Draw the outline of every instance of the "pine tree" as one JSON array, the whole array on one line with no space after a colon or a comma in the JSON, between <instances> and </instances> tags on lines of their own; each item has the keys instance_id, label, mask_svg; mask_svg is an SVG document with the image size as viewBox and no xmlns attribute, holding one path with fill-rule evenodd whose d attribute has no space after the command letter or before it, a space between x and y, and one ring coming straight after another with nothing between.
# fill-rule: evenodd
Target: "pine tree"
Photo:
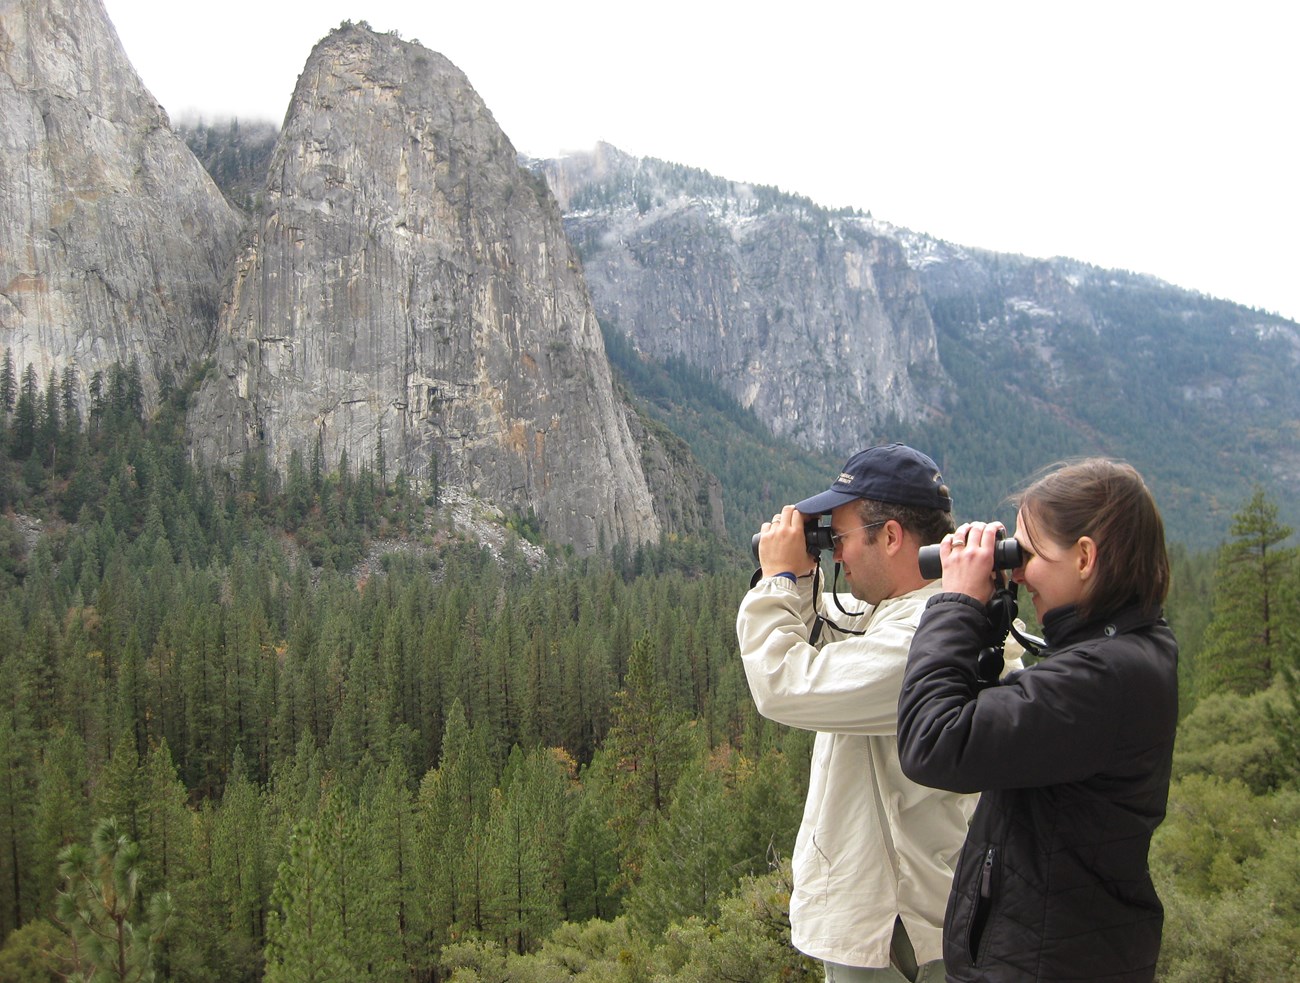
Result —
<instances>
[{"instance_id":1,"label":"pine tree","mask_svg":"<svg viewBox=\"0 0 1300 983\"><path fill-rule=\"evenodd\" d=\"M390 925L384 924L383 913L393 884L375 877L373 841L368 808L355 800L340 784L333 784L326 790L315 826L315 841L329 873L327 889L319 896L322 902L336 907L339 930L338 946L346 964L345 980L390 978L395 960L391 958L393 937Z\"/></svg>"},{"instance_id":2,"label":"pine tree","mask_svg":"<svg viewBox=\"0 0 1300 983\"><path fill-rule=\"evenodd\" d=\"M119 427L125 432L131 423L142 424L144 417L144 393L140 367L137 359L133 357L127 365L116 364L110 372L109 395L110 411L117 419Z\"/></svg>"},{"instance_id":3,"label":"pine tree","mask_svg":"<svg viewBox=\"0 0 1300 983\"><path fill-rule=\"evenodd\" d=\"M106 404L105 383L103 370L96 370L92 375L88 388L89 428L92 433L97 433L101 430L107 408Z\"/></svg>"},{"instance_id":4,"label":"pine tree","mask_svg":"<svg viewBox=\"0 0 1300 983\"><path fill-rule=\"evenodd\" d=\"M212 796L220 786L221 764L217 756L223 724L221 711L224 647L223 616L215 597L195 597L181 647L183 652L177 674L184 698L180 712L176 714L184 743L178 753L183 765L187 785L205 796Z\"/></svg>"},{"instance_id":5,"label":"pine tree","mask_svg":"<svg viewBox=\"0 0 1300 983\"><path fill-rule=\"evenodd\" d=\"M114 728L118 733L129 734L138 756L143 756L147 752L149 740L149 717L146 684L145 659L138 630L132 625L118 663L116 708L117 714L113 722ZM138 835L138 831L132 828L132 835Z\"/></svg>"},{"instance_id":6,"label":"pine tree","mask_svg":"<svg viewBox=\"0 0 1300 983\"><path fill-rule=\"evenodd\" d=\"M59 392L56 375L52 372L47 381L37 427L34 450L34 454L40 458L41 463L52 469L56 467L61 434Z\"/></svg>"},{"instance_id":7,"label":"pine tree","mask_svg":"<svg viewBox=\"0 0 1300 983\"><path fill-rule=\"evenodd\" d=\"M88 980L128 983L152 979L154 951L167 930L172 915L170 897L165 892L152 895L145 911L141 913L140 868L143 858L140 847L120 830L115 819L104 819L94 829L91 848L75 843L60 854L60 874L65 882L57 903L57 918L71 938L75 970Z\"/></svg>"},{"instance_id":8,"label":"pine tree","mask_svg":"<svg viewBox=\"0 0 1300 983\"><path fill-rule=\"evenodd\" d=\"M33 835L33 816L32 789L35 783L36 735L29 725L22 707L0 706L0 933L8 934L36 914L39 888L35 881L35 845Z\"/></svg>"},{"instance_id":9,"label":"pine tree","mask_svg":"<svg viewBox=\"0 0 1300 983\"><path fill-rule=\"evenodd\" d=\"M387 712L394 722L410 730L417 744L423 718L428 715L428 700L424 690L427 678L421 670L416 652L417 642L422 633L422 608L426 600L417 595L422 592L417 582L408 582L403 597L395 602L383 624L379 645L381 681L388 700ZM418 753L413 760L426 761L433 759Z\"/></svg>"},{"instance_id":10,"label":"pine tree","mask_svg":"<svg viewBox=\"0 0 1300 983\"><path fill-rule=\"evenodd\" d=\"M173 923L193 928L182 933L171 933L154 945L154 964L162 978L184 978L206 963L211 946L203 944L202 901L195 837L195 818L187 806L187 791L179 779L168 747L164 741L149 750L140 767L141 808L139 844L142 856L139 870L140 890L150 897L165 890L170 901Z\"/></svg>"},{"instance_id":11,"label":"pine tree","mask_svg":"<svg viewBox=\"0 0 1300 983\"><path fill-rule=\"evenodd\" d=\"M1172 588L1165 605L1165 615L1179 642L1179 705L1183 714L1192 709L1196 701L1195 689L1201 650L1205 640L1205 631L1211 619L1216 555L1209 552L1192 554L1180 544L1171 544L1169 551Z\"/></svg>"},{"instance_id":12,"label":"pine tree","mask_svg":"<svg viewBox=\"0 0 1300 983\"><path fill-rule=\"evenodd\" d=\"M265 945L270 897L275 877L268 850L271 833L264 820L265 805L262 793L248 778L242 754L237 756L213 822L210 877L223 910L221 930L229 936L227 947L242 962L253 963Z\"/></svg>"},{"instance_id":13,"label":"pine tree","mask_svg":"<svg viewBox=\"0 0 1300 983\"><path fill-rule=\"evenodd\" d=\"M117 739L108 760L99 773L92 798L92 815L114 819L122 833L134 842L139 842L143 793L138 757L134 740L125 737Z\"/></svg>"},{"instance_id":14,"label":"pine tree","mask_svg":"<svg viewBox=\"0 0 1300 983\"><path fill-rule=\"evenodd\" d=\"M543 748L525 753L516 746L512 751L501 780L501 787L492 796L487 828L490 891L489 908L493 933L520 955L528 951L558 924L566 820L564 809L567 762Z\"/></svg>"},{"instance_id":15,"label":"pine tree","mask_svg":"<svg viewBox=\"0 0 1300 983\"><path fill-rule=\"evenodd\" d=\"M807 753L799 754L770 746L759 753L756 760L747 759L743 765L744 779L735 791L739 802L735 812L736 825L735 838L737 860L744 863L747 873L755 875L768 870L776 860L790 858L803 810L803 791L807 786ZM809 732L801 732L790 741L798 745Z\"/></svg>"},{"instance_id":16,"label":"pine tree","mask_svg":"<svg viewBox=\"0 0 1300 983\"><path fill-rule=\"evenodd\" d=\"M77 370L73 365L67 365L61 374L59 388L61 416L65 430L72 430L79 429L81 424L78 402L78 390L79 386Z\"/></svg>"},{"instance_id":17,"label":"pine tree","mask_svg":"<svg viewBox=\"0 0 1300 983\"><path fill-rule=\"evenodd\" d=\"M568 822L568 839L564 853L565 920L578 922L590 919L612 919L621 908L622 894L620 889L619 844L612 823L615 813L614 790L610 773L611 759L604 751L598 751L593 760L581 773L579 787L572 794L572 804Z\"/></svg>"},{"instance_id":18,"label":"pine tree","mask_svg":"<svg viewBox=\"0 0 1300 983\"><path fill-rule=\"evenodd\" d=\"M309 477L311 491L318 497L321 493L324 476L324 470L322 436L319 430L312 446Z\"/></svg>"},{"instance_id":19,"label":"pine tree","mask_svg":"<svg viewBox=\"0 0 1300 983\"><path fill-rule=\"evenodd\" d=\"M282 511L286 528L291 531L295 530L306 520L312 504L313 493L309 479L303 464L301 451L295 448L291 453L288 465L288 473Z\"/></svg>"},{"instance_id":20,"label":"pine tree","mask_svg":"<svg viewBox=\"0 0 1300 983\"><path fill-rule=\"evenodd\" d=\"M328 847L318 841L316 823L309 820L299 824L293 833L287 858L280 866L272 896L267 935L265 983L335 983L352 978L344 945L342 915L335 889L334 857Z\"/></svg>"},{"instance_id":21,"label":"pine tree","mask_svg":"<svg viewBox=\"0 0 1300 983\"><path fill-rule=\"evenodd\" d=\"M268 739L267 724L273 708L261 702L261 697L272 697L262 686L263 676L272 670L273 634L265 603L259 592L262 575L253 557L240 554L237 562L232 564L231 581L235 596L223 609L225 628L222 667L223 745L218 756L219 767L225 767L234 746L239 745L259 764L265 760Z\"/></svg>"},{"instance_id":22,"label":"pine tree","mask_svg":"<svg viewBox=\"0 0 1300 983\"><path fill-rule=\"evenodd\" d=\"M634 877L640 872L650 840L667 809L677 779L690 757L690 738L686 717L670 708L667 688L656 672L654 643L648 632L633 645L624 689L615 696L614 723L606 739L606 747L617 762L615 827L620 837L624 871Z\"/></svg>"},{"instance_id":23,"label":"pine tree","mask_svg":"<svg viewBox=\"0 0 1300 983\"><path fill-rule=\"evenodd\" d=\"M439 765L425 775L419 791L417 814L417 874L423 906L420 917L428 960L432 962L439 947L450 939L453 933L482 928L484 892L484 849L483 834L494 778L482 728L470 728L461 702L455 701L449 709Z\"/></svg>"},{"instance_id":24,"label":"pine tree","mask_svg":"<svg viewBox=\"0 0 1300 983\"><path fill-rule=\"evenodd\" d=\"M188 792L178 776L169 748L165 740L149 749L142 762L140 774L141 804L140 817L141 829L139 842L145 858L140 871L146 879L146 887L157 888L185 883L194 877L193 816L187 805Z\"/></svg>"},{"instance_id":25,"label":"pine tree","mask_svg":"<svg viewBox=\"0 0 1300 983\"><path fill-rule=\"evenodd\" d=\"M363 763L386 762L390 751L391 721L388 714L386 690L382 685L371 647L362 639L358 639L358 644L352 649L346 671L346 684L330 736L329 748L330 760L349 770L355 769Z\"/></svg>"},{"instance_id":26,"label":"pine tree","mask_svg":"<svg viewBox=\"0 0 1300 983\"><path fill-rule=\"evenodd\" d=\"M265 795L264 822L269 832L265 841L268 852L266 861L270 868L276 870L287 855L287 844L298 824L317 815L325 778L324 757L309 732L303 731L292 753L273 763L270 781Z\"/></svg>"},{"instance_id":27,"label":"pine tree","mask_svg":"<svg viewBox=\"0 0 1300 983\"><path fill-rule=\"evenodd\" d=\"M15 460L25 461L32 455L36 440L40 409L40 400L38 383L35 368L29 363L24 370L11 424L11 454Z\"/></svg>"},{"instance_id":28,"label":"pine tree","mask_svg":"<svg viewBox=\"0 0 1300 983\"><path fill-rule=\"evenodd\" d=\"M1257 489L1249 503L1235 515L1231 531L1234 540L1221 547L1217 566L1213 617L1207 629L1204 646L1198 656L1198 690L1202 695L1225 688L1245 695L1269 687L1278 671L1286 664L1284 624L1295 619L1282 588L1287 567L1295 561L1296 549L1279 546L1293 531L1278 522L1278 507L1267 499L1263 489Z\"/></svg>"},{"instance_id":29,"label":"pine tree","mask_svg":"<svg viewBox=\"0 0 1300 983\"><path fill-rule=\"evenodd\" d=\"M36 791L32 813L34 848L35 883L42 886L41 910L47 910L57 883L58 855L66 847L76 842L90 826L89 802L86 790L89 783L86 745L77 732L65 726L59 726L47 735L39 760Z\"/></svg>"},{"instance_id":30,"label":"pine tree","mask_svg":"<svg viewBox=\"0 0 1300 983\"><path fill-rule=\"evenodd\" d=\"M0 410L7 414L13 411L17 395L18 381L11 350L6 347L0 369Z\"/></svg>"},{"instance_id":31,"label":"pine tree","mask_svg":"<svg viewBox=\"0 0 1300 983\"><path fill-rule=\"evenodd\" d=\"M1295 787L1300 789L1300 670L1293 666L1287 665L1282 668L1280 684L1280 698L1277 704L1267 704L1266 712L1278 745L1279 754L1278 767L1289 775Z\"/></svg>"},{"instance_id":32,"label":"pine tree","mask_svg":"<svg viewBox=\"0 0 1300 983\"><path fill-rule=\"evenodd\" d=\"M650 934L659 935L670 923L684 921L689 917L713 918L720 900L736 886L735 861L735 811L729 804L721 777L700 759L687 769L675 788L672 803L664 820L658 825L646 851L642 874L628 901L630 916Z\"/></svg>"},{"instance_id":33,"label":"pine tree","mask_svg":"<svg viewBox=\"0 0 1300 983\"><path fill-rule=\"evenodd\" d=\"M399 763L391 763L385 768L373 793L366 789L363 800L367 804L365 829L368 877L376 897L370 972L374 979L397 979L401 977L400 967L416 965L419 949L416 936L417 928L416 823L414 802L406 783L406 773Z\"/></svg>"}]
</instances>

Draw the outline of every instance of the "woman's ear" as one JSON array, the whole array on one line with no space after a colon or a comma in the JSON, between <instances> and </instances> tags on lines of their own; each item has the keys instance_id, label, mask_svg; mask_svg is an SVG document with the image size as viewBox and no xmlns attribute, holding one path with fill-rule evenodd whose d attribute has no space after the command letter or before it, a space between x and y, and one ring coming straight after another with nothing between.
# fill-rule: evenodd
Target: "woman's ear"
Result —
<instances>
[{"instance_id":1,"label":"woman's ear","mask_svg":"<svg viewBox=\"0 0 1300 983\"><path fill-rule=\"evenodd\" d=\"M1084 536L1077 541L1075 548L1076 555L1075 560L1081 581L1088 581L1093 575L1096 569L1097 557L1097 545L1091 537Z\"/></svg>"}]
</instances>

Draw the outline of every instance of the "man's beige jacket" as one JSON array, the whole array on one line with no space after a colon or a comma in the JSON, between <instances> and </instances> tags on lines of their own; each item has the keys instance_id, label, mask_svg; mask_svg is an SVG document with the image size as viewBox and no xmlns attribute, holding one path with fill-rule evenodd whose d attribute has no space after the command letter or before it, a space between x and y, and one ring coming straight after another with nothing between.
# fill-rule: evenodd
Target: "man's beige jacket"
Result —
<instances>
[{"instance_id":1,"label":"man's beige jacket","mask_svg":"<svg viewBox=\"0 0 1300 983\"><path fill-rule=\"evenodd\" d=\"M812 578L775 577L758 581L739 607L737 632L748 684L760 714L777 722L816 732L808 794L793 857L794 886L790 906L793 945L809 956L850 966L887 967L895 917L901 917L920 963L941 958L943 921L955 863L978 797L934 790L912 783L900 770L896 736L897 707L910 642L927 599L939 590L933 585L870 607L848 595L839 595L843 609L863 614L844 618L826 594L823 607L842 628L865 633L851 636L826 623L815 648L809 641L814 622Z\"/></svg>"}]
</instances>

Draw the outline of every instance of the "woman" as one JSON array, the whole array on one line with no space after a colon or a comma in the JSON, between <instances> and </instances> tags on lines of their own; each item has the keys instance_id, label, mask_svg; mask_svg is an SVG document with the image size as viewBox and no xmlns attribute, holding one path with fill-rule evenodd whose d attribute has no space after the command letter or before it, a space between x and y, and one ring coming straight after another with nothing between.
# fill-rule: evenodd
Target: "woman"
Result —
<instances>
[{"instance_id":1,"label":"woman","mask_svg":"<svg viewBox=\"0 0 1300 983\"><path fill-rule=\"evenodd\" d=\"M1031 597L1047 642L1042 660L993 684L977 683L977 653L996 640L984 607L993 594L993 546L1004 527L999 523L966 523L940 544L943 592L930 599L913 638L899 707L899 752L904 773L919 783L958 792L983 792L960 856L945 918L944 957L949 981L1093 980L1150 982L1154 977L1164 915L1146 867L1150 838L1165 812L1177 715L1177 643L1160 615L1170 576L1161 517L1140 475L1128 465L1092 458L1061 467L1032 484L1019 496L1015 535L1023 554L1012 577Z\"/></svg>"}]
</instances>

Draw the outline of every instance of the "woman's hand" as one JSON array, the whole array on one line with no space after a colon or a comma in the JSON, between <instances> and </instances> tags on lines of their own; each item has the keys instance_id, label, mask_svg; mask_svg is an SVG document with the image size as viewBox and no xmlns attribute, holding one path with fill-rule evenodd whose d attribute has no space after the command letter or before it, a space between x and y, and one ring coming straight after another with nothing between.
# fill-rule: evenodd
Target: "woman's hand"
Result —
<instances>
[{"instance_id":1,"label":"woman's hand","mask_svg":"<svg viewBox=\"0 0 1300 983\"><path fill-rule=\"evenodd\" d=\"M1000 521L964 523L940 542L940 557L943 569L942 586L944 591L962 593L986 604L990 600L996 586L994 576L994 545L1005 528Z\"/></svg>"}]
</instances>

